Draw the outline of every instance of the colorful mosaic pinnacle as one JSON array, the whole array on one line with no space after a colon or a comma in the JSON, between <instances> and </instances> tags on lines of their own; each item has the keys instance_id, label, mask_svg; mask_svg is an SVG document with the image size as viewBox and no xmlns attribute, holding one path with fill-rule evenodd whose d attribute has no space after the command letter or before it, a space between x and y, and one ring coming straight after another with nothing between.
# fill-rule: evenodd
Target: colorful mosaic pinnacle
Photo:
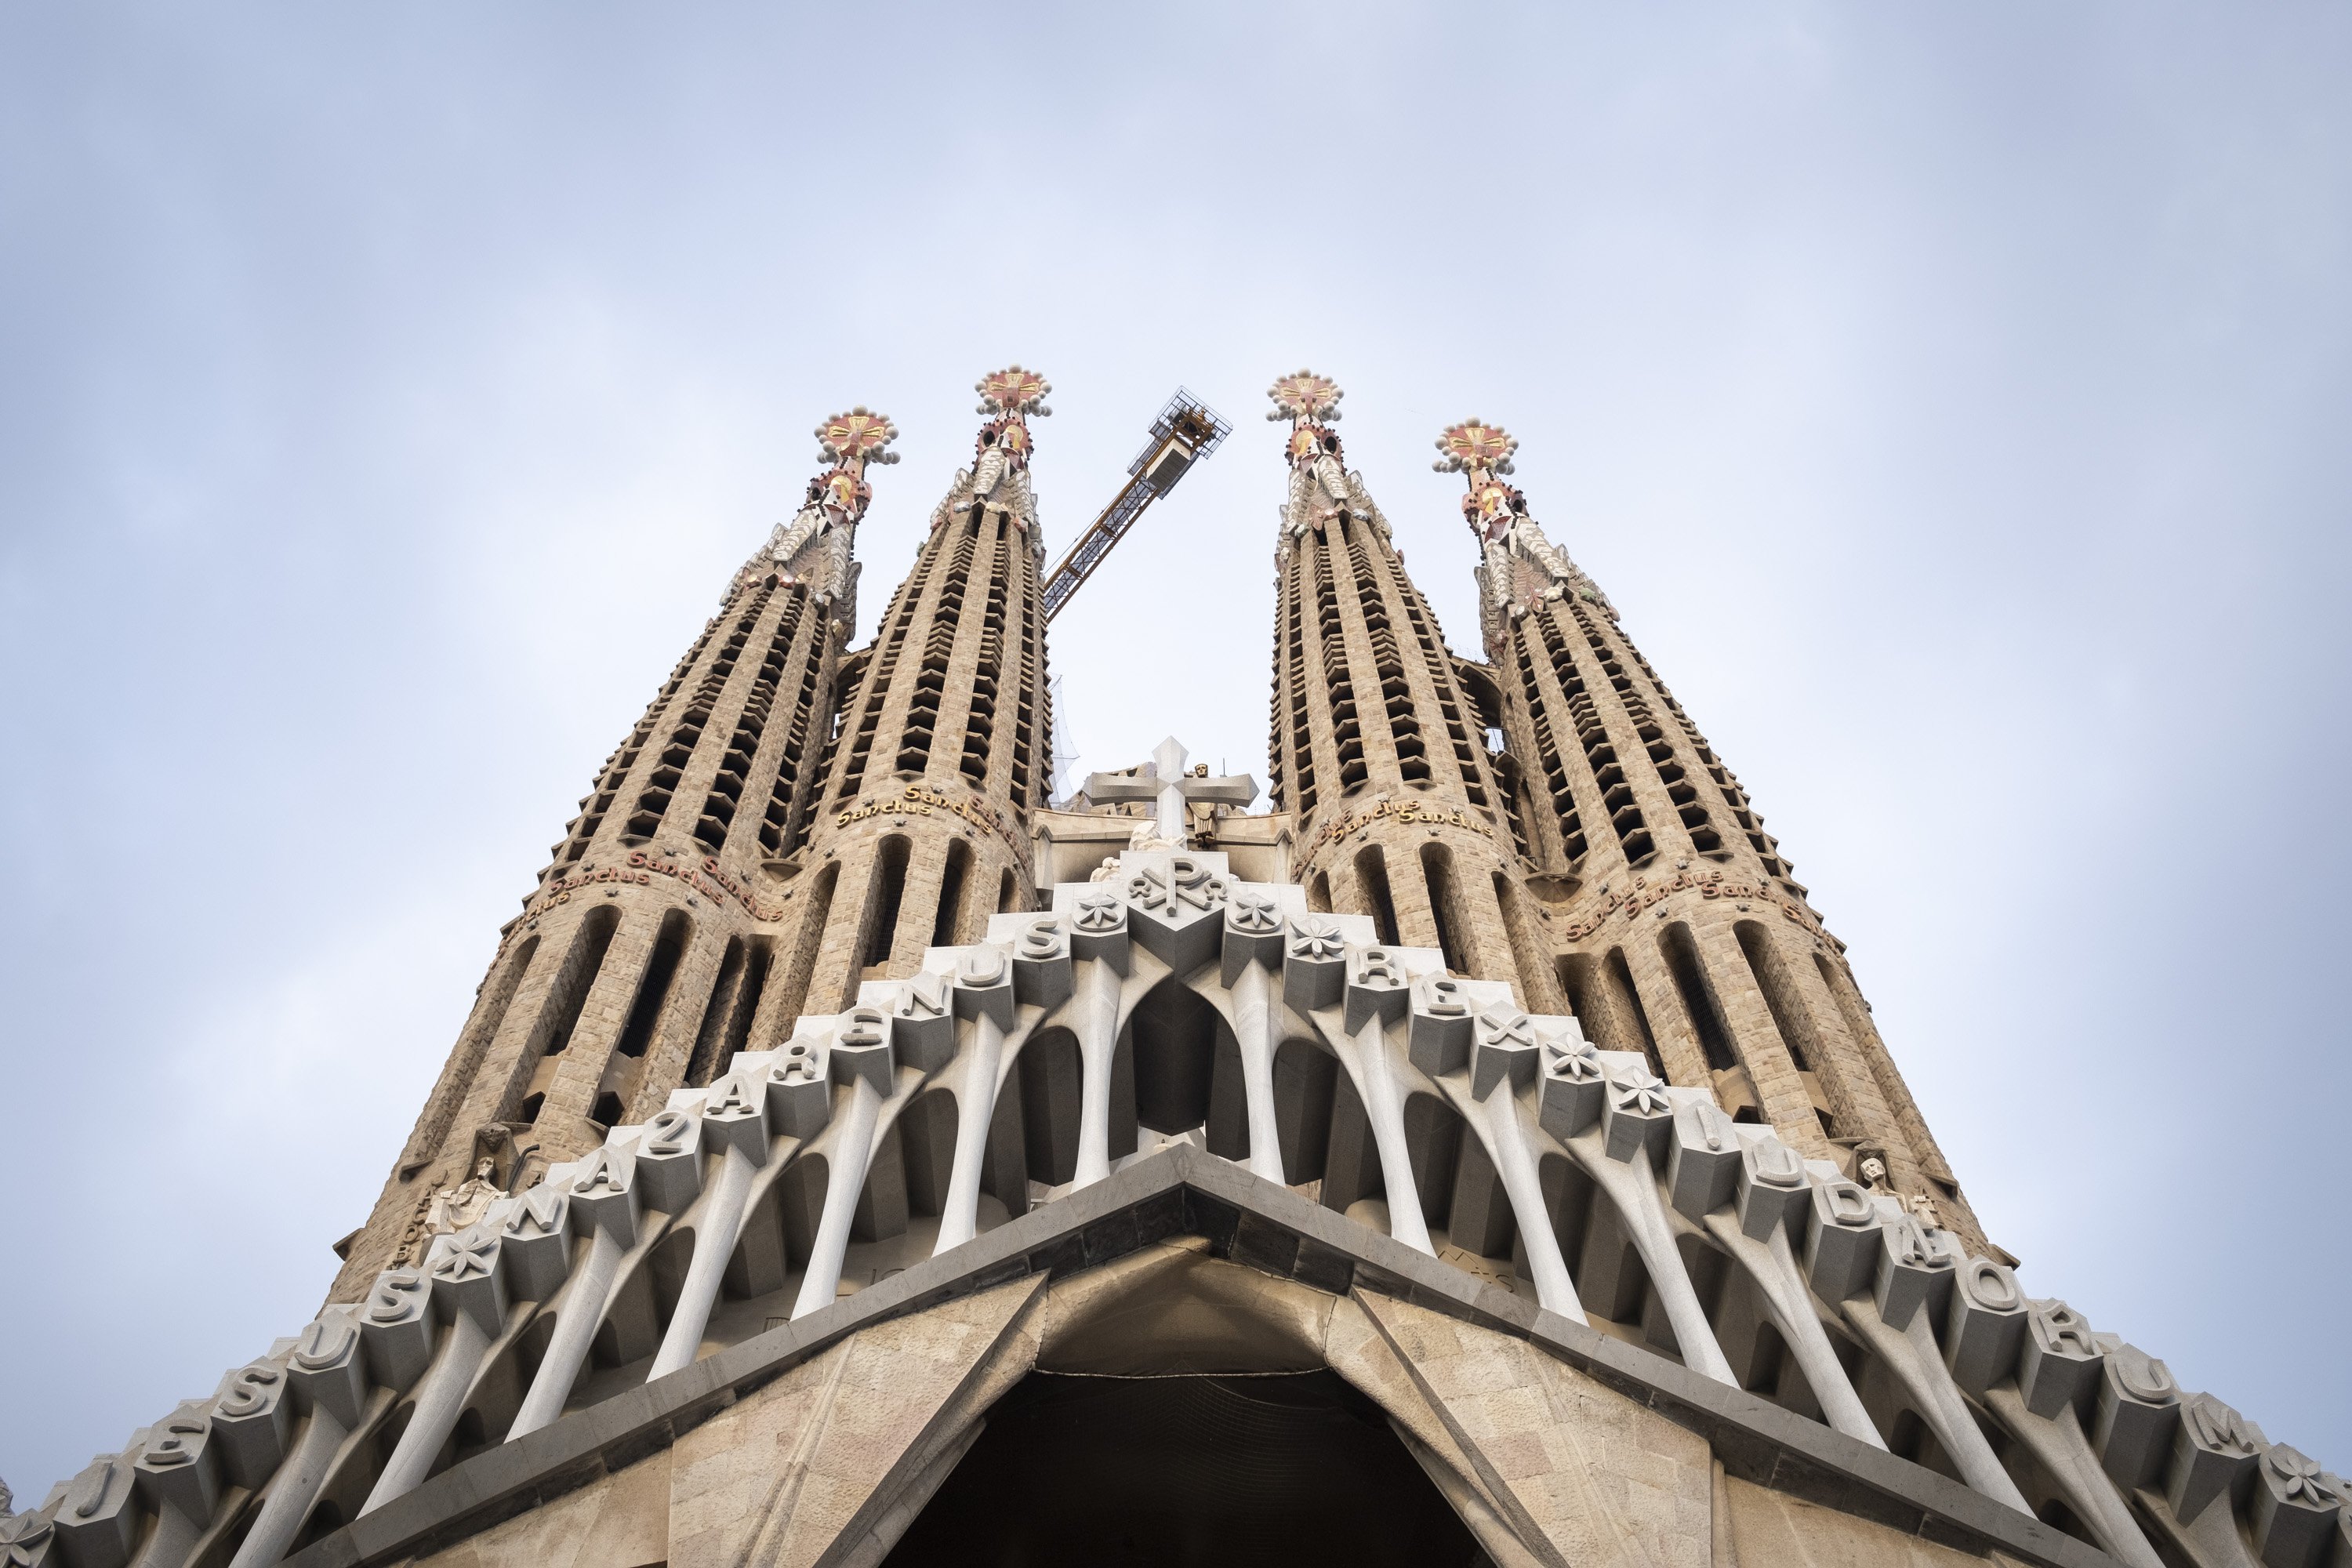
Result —
<instances>
[{"instance_id":1,"label":"colorful mosaic pinnacle","mask_svg":"<svg viewBox=\"0 0 2352 1568\"><path fill-rule=\"evenodd\" d=\"M982 399L977 412L987 414L1051 416L1051 410L1042 400L1051 393L1051 384L1043 375L1015 363L984 376L974 385Z\"/></svg>"},{"instance_id":2,"label":"colorful mosaic pinnacle","mask_svg":"<svg viewBox=\"0 0 2352 1568\"><path fill-rule=\"evenodd\" d=\"M820 446L819 460L848 466L870 463L887 465L898 462L898 455L886 449L899 433L891 419L861 405L825 419L814 431Z\"/></svg>"},{"instance_id":3,"label":"colorful mosaic pinnacle","mask_svg":"<svg viewBox=\"0 0 2352 1568\"><path fill-rule=\"evenodd\" d=\"M1474 416L1446 428L1434 442L1442 456L1433 465L1436 471L1476 474L1481 472L1513 473L1511 457L1519 443L1505 430Z\"/></svg>"},{"instance_id":4,"label":"colorful mosaic pinnacle","mask_svg":"<svg viewBox=\"0 0 2352 1568\"><path fill-rule=\"evenodd\" d=\"M1321 374L1304 369L1275 380L1266 394L1276 406L1266 417L1271 421L1336 421L1339 418L1339 405L1344 394L1336 382Z\"/></svg>"},{"instance_id":5,"label":"colorful mosaic pinnacle","mask_svg":"<svg viewBox=\"0 0 2352 1568\"><path fill-rule=\"evenodd\" d=\"M1433 466L1439 472L1461 472L1468 478L1469 490L1461 502L1465 521L1483 543L1498 540L1509 530L1515 511L1524 510L1520 493L1496 477L1513 472L1512 456L1519 443L1505 430L1475 417L1447 427L1434 443L1442 455Z\"/></svg>"}]
</instances>

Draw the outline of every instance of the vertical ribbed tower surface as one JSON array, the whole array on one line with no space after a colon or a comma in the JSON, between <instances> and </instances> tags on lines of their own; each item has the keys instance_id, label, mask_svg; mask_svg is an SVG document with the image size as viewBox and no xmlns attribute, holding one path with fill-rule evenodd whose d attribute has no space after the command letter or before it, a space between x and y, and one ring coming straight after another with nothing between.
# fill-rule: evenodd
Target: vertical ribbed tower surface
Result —
<instances>
[{"instance_id":1,"label":"vertical ribbed tower surface","mask_svg":"<svg viewBox=\"0 0 2352 1568\"><path fill-rule=\"evenodd\" d=\"M1437 469L1465 474L1464 515L1483 552L1476 572L1485 643L1503 700L1503 726L1522 781L1528 889L1541 899L1559 982L1588 1036L1606 1048L1643 1052L1670 1083L1708 1087L1737 1120L1766 1121L1808 1158L1838 1158L1855 1173L1875 1157L1895 1191L1981 1249L1985 1237L1876 1029L1837 939L1825 930L1739 784L1619 624L1617 609L1531 516L1524 493L1507 482L1517 442L1500 427L1473 417L1439 435Z\"/></svg>"},{"instance_id":2,"label":"vertical ribbed tower surface","mask_svg":"<svg viewBox=\"0 0 2352 1568\"><path fill-rule=\"evenodd\" d=\"M719 606L602 770L519 918L506 927L470 1016L367 1224L347 1240L331 1300L356 1300L378 1271L416 1252L438 1199L513 1186L601 1142L611 1126L648 1117L681 1082L708 1082L715 1066L748 1042L776 959L776 924L791 913L761 869L790 854L805 836L841 659L856 623L855 533L872 499L866 468L897 462L892 422L861 405L816 427L824 470L810 480L803 505L732 577Z\"/></svg>"},{"instance_id":3,"label":"vertical ribbed tower surface","mask_svg":"<svg viewBox=\"0 0 2352 1568\"><path fill-rule=\"evenodd\" d=\"M1386 521L1358 474L1347 468L1334 424L1342 393L1330 379L1302 370L1273 384L1271 421L1288 420L1289 487L1276 540L1277 590L1270 769L1274 801L1295 816L1296 872L1314 909L1370 915L1382 942L1441 950L1452 973L1510 983L1524 1005L1536 1012L1561 1011L1555 981L1520 885L1520 823L1461 671L1428 605L1405 570Z\"/></svg>"},{"instance_id":4,"label":"vertical ribbed tower surface","mask_svg":"<svg viewBox=\"0 0 2352 1568\"><path fill-rule=\"evenodd\" d=\"M982 378L974 460L935 507L914 565L886 607L876 638L846 672L837 728L828 745L803 864L789 1011L826 1011L849 1005L861 981L913 974L928 947L950 945L976 934L991 914L1028 909L1034 900L1028 819L1051 791L1051 719L1041 582L1044 552L1030 477L1031 418L1047 416L1048 382L1016 364Z\"/></svg>"}]
</instances>

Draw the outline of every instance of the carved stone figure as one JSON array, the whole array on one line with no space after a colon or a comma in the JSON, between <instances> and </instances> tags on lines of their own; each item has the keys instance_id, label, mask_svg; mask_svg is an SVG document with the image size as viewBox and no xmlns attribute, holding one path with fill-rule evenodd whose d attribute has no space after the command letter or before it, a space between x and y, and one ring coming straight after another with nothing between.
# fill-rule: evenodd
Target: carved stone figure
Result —
<instances>
[{"instance_id":1,"label":"carved stone figure","mask_svg":"<svg viewBox=\"0 0 2352 1568\"><path fill-rule=\"evenodd\" d=\"M440 1233L464 1229L478 1220L495 1199L508 1194L494 1180L495 1162L487 1157L478 1160L470 1177L454 1187L445 1186L434 1193L420 1233L410 1247L411 1262L421 1263L433 1237Z\"/></svg>"},{"instance_id":2,"label":"carved stone figure","mask_svg":"<svg viewBox=\"0 0 2352 1568\"><path fill-rule=\"evenodd\" d=\"M1349 505L1351 496L1338 435L1303 424L1294 432L1290 443L1291 472L1288 504L1286 514L1288 532L1297 537L1311 528L1319 531Z\"/></svg>"},{"instance_id":3,"label":"carved stone figure","mask_svg":"<svg viewBox=\"0 0 2352 1568\"><path fill-rule=\"evenodd\" d=\"M1933 1230L1945 1228L1939 1208L1934 1199L1924 1191L1902 1194L1904 1206L1924 1228Z\"/></svg>"},{"instance_id":4,"label":"carved stone figure","mask_svg":"<svg viewBox=\"0 0 2352 1568\"><path fill-rule=\"evenodd\" d=\"M836 468L810 480L805 503L789 522L777 525L764 552L765 558L794 581L805 583L819 602L828 602L845 591L852 566L853 527L871 498L870 487L845 469Z\"/></svg>"}]
</instances>

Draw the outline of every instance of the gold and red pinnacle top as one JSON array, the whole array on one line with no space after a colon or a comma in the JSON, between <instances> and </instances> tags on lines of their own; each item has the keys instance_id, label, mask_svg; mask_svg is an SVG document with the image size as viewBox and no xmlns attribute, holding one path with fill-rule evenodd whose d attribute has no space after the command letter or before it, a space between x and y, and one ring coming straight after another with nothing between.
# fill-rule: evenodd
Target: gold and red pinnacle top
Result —
<instances>
[{"instance_id":1,"label":"gold and red pinnacle top","mask_svg":"<svg viewBox=\"0 0 2352 1568\"><path fill-rule=\"evenodd\" d=\"M1034 443L1025 416L1050 416L1052 411L1043 401L1052 391L1050 383L1040 374L1015 363L983 376L974 386L981 398L978 413L996 416L981 430L975 449L982 452L992 445L1018 467L1024 467Z\"/></svg>"},{"instance_id":2,"label":"gold and red pinnacle top","mask_svg":"<svg viewBox=\"0 0 2352 1568\"><path fill-rule=\"evenodd\" d=\"M1437 438L1435 445L1442 456L1434 467L1440 472L1460 472L1474 475L1491 472L1512 473L1511 457L1519 443L1504 429L1475 416L1447 427Z\"/></svg>"},{"instance_id":3,"label":"gold and red pinnacle top","mask_svg":"<svg viewBox=\"0 0 2352 1568\"><path fill-rule=\"evenodd\" d=\"M1310 466L1328 451L1336 458L1339 452L1338 437L1327 427L1340 417L1338 405L1345 393L1332 378L1304 369L1276 379L1266 393L1275 406L1266 416L1270 422L1292 421L1292 432L1286 443L1286 457L1296 469Z\"/></svg>"},{"instance_id":4,"label":"gold and red pinnacle top","mask_svg":"<svg viewBox=\"0 0 2352 1568\"><path fill-rule=\"evenodd\" d=\"M808 500L824 504L835 521L856 521L862 517L872 498L871 487L863 481L864 470L868 464L890 465L898 461L898 454L886 449L898 435L894 423L885 416L857 405L847 412L832 416L821 423L814 432L820 444L819 461L831 465L810 482Z\"/></svg>"},{"instance_id":5,"label":"gold and red pinnacle top","mask_svg":"<svg viewBox=\"0 0 2352 1568\"><path fill-rule=\"evenodd\" d=\"M867 462L889 464L898 460L898 454L885 450L898 434L893 422L884 415L856 405L850 411L827 417L814 431L820 445L820 459L845 468L861 468Z\"/></svg>"},{"instance_id":6,"label":"gold and red pinnacle top","mask_svg":"<svg viewBox=\"0 0 2352 1568\"><path fill-rule=\"evenodd\" d=\"M981 398L980 414L1050 416L1051 411L1042 401L1053 389L1043 374L1014 364L983 376L974 386Z\"/></svg>"},{"instance_id":7,"label":"gold and red pinnacle top","mask_svg":"<svg viewBox=\"0 0 2352 1568\"><path fill-rule=\"evenodd\" d=\"M1466 522L1483 542L1499 537L1509 526L1519 493L1496 477L1513 472L1512 456L1519 443L1505 430L1474 416L1444 429L1434 442L1441 456L1433 465L1436 471L1464 473L1470 488L1462 503Z\"/></svg>"},{"instance_id":8,"label":"gold and red pinnacle top","mask_svg":"<svg viewBox=\"0 0 2352 1568\"><path fill-rule=\"evenodd\" d=\"M1266 394L1276 406L1266 417L1271 421L1291 420L1294 424L1301 422L1335 421L1339 417L1338 406L1344 392L1331 378L1303 369L1275 380Z\"/></svg>"}]
</instances>

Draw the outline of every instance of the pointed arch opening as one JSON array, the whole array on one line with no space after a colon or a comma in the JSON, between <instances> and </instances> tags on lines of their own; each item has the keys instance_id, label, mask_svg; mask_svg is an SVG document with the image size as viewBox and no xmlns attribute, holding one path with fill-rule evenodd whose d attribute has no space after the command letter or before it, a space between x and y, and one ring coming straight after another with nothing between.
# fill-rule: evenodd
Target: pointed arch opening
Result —
<instances>
[{"instance_id":1,"label":"pointed arch opening","mask_svg":"<svg viewBox=\"0 0 2352 1568\"><path fill-rule=\"evenodd\" d=\"M1033 1372L991 1408L976 1439L884 1561L886 1568L963 1568L971 1563L1048 1563L1177 1565L1211 1562L1230 1568L1339 1562L1373 1567L1486 1562L1477 1542L1370 1399L1329 1370L1279 1373L1116 1377Z\"/></svg>"},{"instance_id":2,"label":"pointed arch opening","mask_svg":"<svg viewBox=\"0 0 2352 1568\"><path fill-rule=\"evenodd\" d=\"M1354 868L1361 898L1367 907L1363 912L1371 914L1381 943L1390 945L1400 944L1396 910L1382 850L1377 846L1368 846L1355 856Z\"/></svg>"},{"instance_id":3,"label":"pointed arch opening","mask_svg":"<svg viewBox=\"0 0 2352 1568\"><path fill-rule=\"evenodd\" d=\"M959 941L965 889L973 856L970 845L961 838L950 843L944 862L938 904L929 942L932 947L952 946Z\"/></svg>"},{"instance_id":4,"label":"pointed arch opening","mask_svg":"<svg viewBox=\"0 0 2352 1568\"><path fill-rule=\"evenodd\" d=\"M854 975L845 997L855 997L857 978L879 978L886 973L891 962L910 852L910 841L901 835L891 835L882 839L877 854L859 936L857 968L863 975Z\"/></svg>"},{"instance_id":5,"label":"pointed arch opening","mask_svg":"<svg viewBox=\"0 0 2352 1568\"><path fill-rule=\"evenodd\" d=\"M1697 950L1692 931L1686 922L1677 921L1669 924L1659 939L1660 949L1678 996L1711 1070L1718 1072L1741 1066L1721 1004Z\"/></svg>"},{"instance_id":6,"label":"pointed arch opening","mask_svg":"<svg viewBox=\"0 0 2352 1568\"><path fill-rule=\"evenodd\" d=\"M1475 976L1473 952L1468 941L1469 925L1454 873L1452 854L1445 846L1431 841L1421 847L1419 858L1428 892L1430 908L1446 969L1456 975Z\"/></svg>"}]
</instances>

